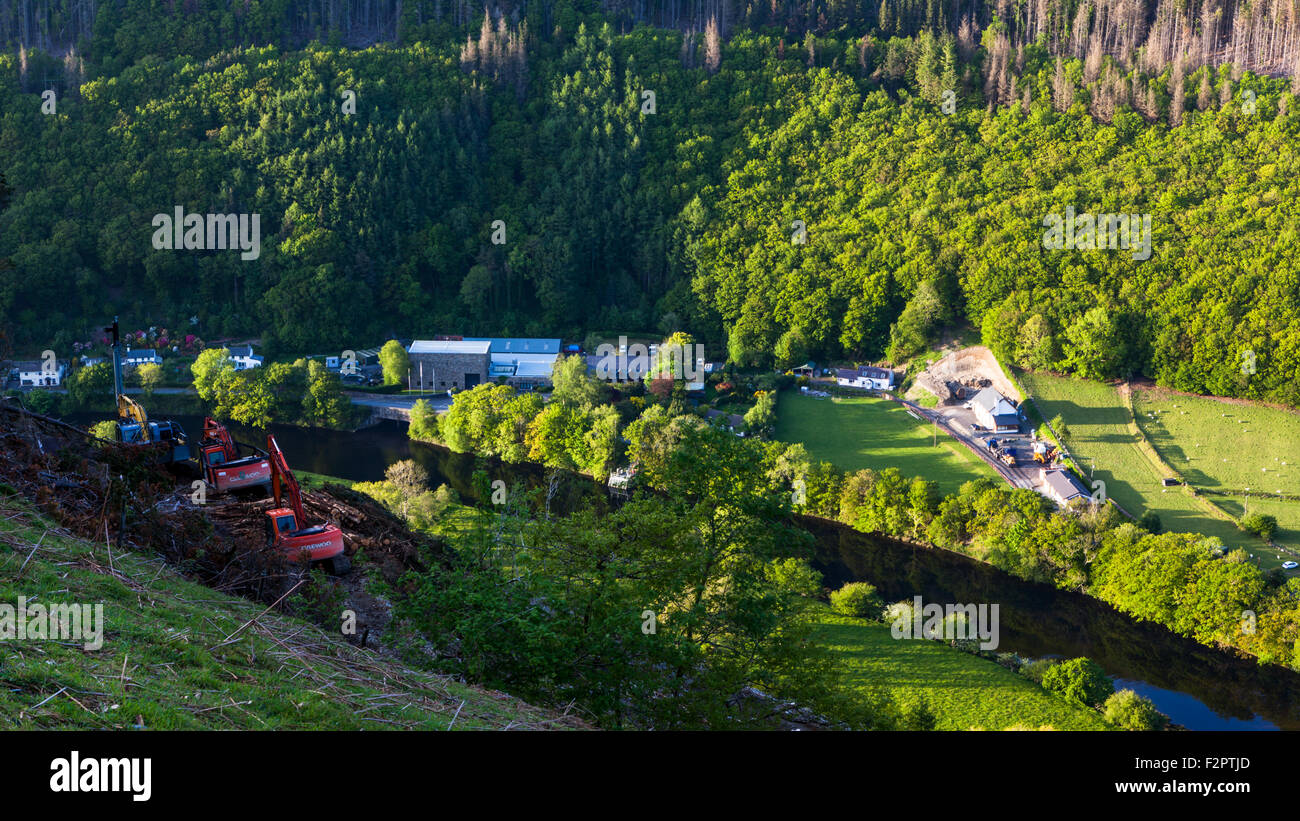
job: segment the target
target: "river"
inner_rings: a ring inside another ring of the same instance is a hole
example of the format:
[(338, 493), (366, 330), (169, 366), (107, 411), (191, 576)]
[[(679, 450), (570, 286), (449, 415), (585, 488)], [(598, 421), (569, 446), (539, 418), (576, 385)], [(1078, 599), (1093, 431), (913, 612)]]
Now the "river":
[[(1144, 695), (1175, 722), (1192, 730), (1255, 730), (1300, 729), (1300, 674), (1204, 646), (1153, 623), (1135, 621), (1094, 598), (1023, 580), (957, 553), (916, 546), (855, 530), (836, 522), (802, 515), (796, 522), (816, 536), (816, 565), (832, 588), (851, 580), (869, 581), (890, 601), (921, 595), (925, 601), (998, 604), (1001, 630), (999, 649), (1027, 656), (1087, 656), (1104, 668), (1119, 688), (1126, 687)], [(475, 497), (471, 476), (480, 466), (494, 479), (540, 487), (548, 472), (538, 465), (509, 465), (408, 440), (404, 423), (388, 421), (352, 433), (274, 424), (271, 429), (292, 468), (358, 481), (378, 481), (392, 462), (411, 458), (428, 470), (432, 485), (446, 484), (465, 498)], [(589, 505), (607, 510), (610, 503), (603, 487), (582, 477), (572, 476), (556, 488), (553, 504), (558, 511)], [(265, 433), (230, 425), (235, 440), (265, 447)], [(173, 416), (192, 436), (202, 429), (201, 417)], [(108, 417), (104, 414), (75, 414), (68, 420), (83, 425)]]

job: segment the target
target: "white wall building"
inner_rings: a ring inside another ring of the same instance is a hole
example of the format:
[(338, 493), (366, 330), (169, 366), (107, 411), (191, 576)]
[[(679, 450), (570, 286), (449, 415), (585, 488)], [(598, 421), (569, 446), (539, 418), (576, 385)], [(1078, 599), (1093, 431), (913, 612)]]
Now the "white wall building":
[(123, 367), (134, 367), (144, 364), (162, 364), (162, 357), (153, 349), (133, 350), (128, 347), (122, 355), (121, 359)]
[(52, 368), (46, 368), (43, 361), (24, 361), (15, 363), (15, 369), (18, 373), (20, 387), (55, 387), (60, 386), (67, 373), (67, 364), (58, 361)]
[(837, 382), (840, 386), (878, 390), (891, 390), (895, 385), (895, 372), (889, 369), (870, 366), (861, 366), (854, 369), (838, 369), (836, 373)]
[(264, 357), (255, 354), (251, 345), (245, 345), (243, 346), (236, 346), (229, 348), (231, 360), (235, 370), (239, 371), (263, 366)]

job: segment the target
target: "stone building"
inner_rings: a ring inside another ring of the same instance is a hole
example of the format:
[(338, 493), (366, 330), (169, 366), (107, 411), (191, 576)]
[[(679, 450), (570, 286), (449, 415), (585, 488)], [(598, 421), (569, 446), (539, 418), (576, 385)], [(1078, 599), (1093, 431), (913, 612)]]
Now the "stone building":
[(410, 384), (412, 389), (421, 390), (440, 391), (449, 389), (464, 390), (487, 381), (489, 372), (491, 343), (487, 341), (455, 340), (415, 340), (408, 349), (410, 364)]

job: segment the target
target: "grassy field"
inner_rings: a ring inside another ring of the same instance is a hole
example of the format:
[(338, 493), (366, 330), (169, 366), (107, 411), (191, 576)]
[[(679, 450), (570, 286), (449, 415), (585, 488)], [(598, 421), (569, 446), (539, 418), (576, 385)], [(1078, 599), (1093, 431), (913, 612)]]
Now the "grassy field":
[(1208, 494), (1203, 497), (1238, 518), (1247, 510), (1275, 515), (1280, 525), (1273, 541), (1300, 550), (1300, 502), (1278, 498), (1300, 495), (1300, 414), (1276, 408), (1181, 395), (1155, 388), (1135, 391), (1132, 398), (1138, 424), (1166, 464), (1194, 487), (1231, 495)]
[(1004, 729), (1012, 727), (1051, 728), (1062, 730), (1112, 730), (1096, 712), (1049, 693), (1036, 684), (997, 663), (959, 651), (935, 641), (893, 639), (888, 625), (834, 615), (826, 607), (815, 634), (815, 640), (828, 647), (851, 667), (854, 687), (871, 687), (888, 692), (901, 703), (923, 698), (937, 718), (937, 730)]
[(932, 426), (909, 415), (902, 406), (887, 400), (868, 397), (818, 399), (783, 391), (778, 401), (776, 435), (782, 441), (803, 443), (813, 458), (833, 463), (845, 470), (897, 468), (906, 476), (921, 476), (935, 482), (943, 493), (953, 493), (966, 481), (983, 477), (998, 479), (996, 472), (970, 451), (940, 431), (935, 447)]
[[(1178, 412), (1190, 409), (1193, 401), (1183, 397), (1159, 400), (1153, 408), (1148, 397), (1135, 398), (1135, 408), (1156, 451), (1147, 451), (1117, 388), (1101, 383), (1025, 372), (1020, 379), (1049, 419), (1061, 415), (1068, 429), (1067, 444), (1082, 470), (1105, 482), (1107, 495), (1132, 515), (1140, 516), (1149, 509), (1158, 515), (1165, 530), (1200, 533), (1220, 538), (1226, 545), (1243, 548), (1255, 555), (1263, 567), (1275, 567), (1288, 557), (1268, 548), (1263, 541), (1238, 529), (1225, 514), (1240, 515), (1240, 500), (1222, 499), (1222, 515), (1207, 496), (1196, 497), (1183, 487), (1164, 487), (1161, 480), (1169, 474), (1158, 464), (1161, 458), (1183, 474), (1186, 460), (1180, 465), (1177, 457), (1186, 449), (1198, 452), (1191, 465), (1205, 458), (1207, 476), (1211, 461), (1221, 477), (1242, 477), (1248, 455), (1260, 448), (1235, 439), (1252, 425), (1242, 424), (1232, 438), (1215, 445), (1211, 430), (1227, 420), (1218, 414), (1243, 409), (1239, 406), (1222, 407), (1211, 399), (1196, 400), (1204, 405), (1184, 416)], [(1251, 509), (1277, 514), (1282, 527), (1277, 540), (1289, 547), (1300, 547), (1295, 503), (1262, 502), (1251, 499)], [(1145, 414), (1157, 412), (1160, 423)], [(1195, 485), (1195, 476), (1184, 473)], [(1213, 405), (1213, 417), (1206, 411)]]
[(0, 729), (449, 729), (564, 728), (573, 722), (508, 696), (456, 682), (450, 678), (412, 671), (373, 651), (364, 651), (312, 625), (186, 580), (156, 558), (115, 551), (65, 535), (24, 501), (0, 494), (0, 601), (16, 608), (19, 596), (46, 605), (103, 603), (103, 647), (83, 650), (84, 641), (12, 640), (0, 641)]
[(1156, 389), (1134, 391), (1134, 407), (1139, 424), (1165, 460), (1192, 485), (1206, 489), (1239, 491), (1249, 488), (1254, 492), (1300, 495), (1300, 414), (1268, 407), (1225, 402), (1205, 397), (1190, 397)]

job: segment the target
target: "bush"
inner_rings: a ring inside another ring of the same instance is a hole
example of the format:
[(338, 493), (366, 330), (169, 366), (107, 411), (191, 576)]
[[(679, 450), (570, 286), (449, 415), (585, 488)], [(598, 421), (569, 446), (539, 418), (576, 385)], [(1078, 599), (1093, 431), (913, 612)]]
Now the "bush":
[(118, 435), (116, 422), (112, 420), (106, 420), (96, 423), (89, 428), (89, 431), (92, 435), (104, 440), (113, 441), (117, 440)]
[(1062, 416), (1058, 414), (1051, 421), (1051, 428), (1063, 439), (1068, 438), (1070, 434), (1068, 427)]
[(1019, 668), (1018, 672), (1027, 678), (1041, 685), (1043, 684), (1043, 679), (1046, 672), (1058, 664), (1057, 661), (1046, 659), (1024, 661)]
[(24, 404), (27, 409), (37, 414), (44, 415), (49, 415), (57, 409), (59, 397), (48, 391), (37, 389), (28, 393), (24, 400)]
[(781, 560), (774, 560), (770, 563), (768, 573), (769, 578), (781, 591), (808, 598), (819, 598), (822, 592), (822, 576), (804, 560), (791, 557)]
[(883, 616), (885, 621), (890, 624), (898, 623), (902, 624), (914, 621), (913, 606), (911, 602), (905, 601), (901, 601), (888, 606), (884, 611)]
[(877, 618), (883, 607), (883, 602), (873, 585), (862, 582), (850, 582), (830, 594), (830, 601), (833, 611), (841, 615), (862, 618)]
[(942, 628), (943, 632), (934, 638), (946, 640), (953, 647), (964, 652), (975, 654), (980, 654), (980, 640), (969, 637), (970, 623), (964, 612), (951, 612), (944, 618)]
[(1042, 675), (1042, 684), (1046, 689), (1060, 694), (1070, 699), (1089, 706), (1099, 705), (1114, 692), (1113, 684), (1105, 674), (1101, 667), (1086, 657), (1081, 657), (1054, 665)]
[(932, 708), (923, 698), (905, 702), (900, 706), (900, 728), (909, 731), (933, 731), (937, 723), (937, 718)]
[(1015, 652), (1003, 652), (997, 653), (995, 659), (998, 664), (1013, 671), (1018, 671), (1024, 662)]
[(1277, 518), (1271, 515), (1259, 513), (1245, 515), (1239, 522), (1240, 529), (1265, 539), (1271, 539), (1277, 528)]
[(420, 399), (415, 402), (410, 412), (410, 422), (407, 435), (412, 439), (425, 440), (438, 440), (438, 418), (434, 409), (426, 400)]
[(1168, 724), (1167, 717), (1158, 712), (1150, 700), (1131, 690), (1126, 689), (1114, 693), (1107, 698), (1104, 705), (1104, 716), (1107, 721), (1128, 730), (1142, 731), (1163, 730)]

